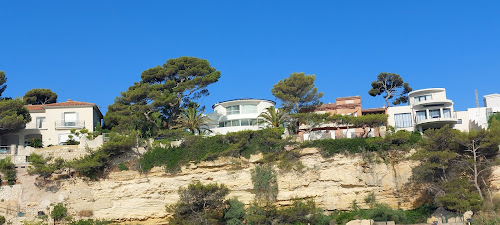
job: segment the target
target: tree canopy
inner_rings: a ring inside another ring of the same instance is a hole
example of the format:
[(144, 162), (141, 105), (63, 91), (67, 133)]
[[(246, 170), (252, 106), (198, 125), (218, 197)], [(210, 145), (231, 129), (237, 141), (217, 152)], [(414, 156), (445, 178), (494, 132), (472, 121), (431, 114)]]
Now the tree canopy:
[(105, 126), (115, 131), (140, 130), (142, 134), (151, 135), (159, 130), (165, 128), (170, 129), (174, 128), (182, 111), (194, 102), (205, 96), (210, 95), (207, 86), (218, 81), (220, 77), (221, 73), (209, 65), (208, 61), (193, 57), (185, 57), (170, 59), (163, 65), (148, 69), (142, 73), (140, 82), (136, 82), (125, 91), (121, 93), (121, 96), (116, 98), (114, 104), (109, 106), (105, 119)]
[[(0, 135), (4, 135), (4, 134), (16, 132), (20, 130), (24, 129), (26, 124), (31, 121), (31, 117), (28, 110), (24, 105), (23, 101), (19, 99), (0, 98)], [(0, 71), (0, 96), (6, 87), (5, 83), (7, 79), (4, 72)]]
[(5, 90), (7, 86), (5, 83), (7, 82), (7, 79), (4, 72), (2, 71), (0, 71), (0, 99), (2, 95), (2, 94)]
[(42, 105), (46, 104), (55, 103), (57, 100), (57, 94), (49, 89), (32, 89), (25, 93), (23, 100), (25, 104), (38, 105)]
[(275, 84), (271, 90), (272, 94), (277, 98), (281, 100), (284, 107), (293, 113), (297, 113), (304, 108), (316, 106), (322, 103), (318, 100), (323, 96), (323, 93), (318, 91), (314, 83), (315, 79), (315, 75), (306, 75), (302, 72), (298, 73), (292, 73), (289, 77), (282, 80)]
[(395, 105), (408, 102), (408, 98), (407, 94), (413, 90), (409, 85), (409, 84), (404, 82), (400, 75), (392, 73), (383, 72), (378, 75), (376, 80), (371, 83), (372, 89), (369, 90), (369, 94), (372, 96), (383, 95), (388, 107), (390, 106), (389, 99), (396, 97), (392, 103)]

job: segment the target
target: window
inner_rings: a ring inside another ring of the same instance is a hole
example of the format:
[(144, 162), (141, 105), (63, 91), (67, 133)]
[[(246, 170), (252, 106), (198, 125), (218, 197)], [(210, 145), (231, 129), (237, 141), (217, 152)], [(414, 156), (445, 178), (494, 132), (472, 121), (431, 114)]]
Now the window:
[(41, 129), (45, 127), (44, 126), (45, 117), (37, 117), (36, 120), (36, 127), (37, 129)]
[(416, 117), (417, 122), (420, 121), (427, 119), (426, 111), (416, 111), (417, 119)]
[(395, 127), (397, 128), (401, 128), (412, 127), (411, 117), (411, 113), (404, 113), (400, 114), (395, 114)]
[(432, 100), (432, 95), (423, 95), (425, 96), (420, 96), (414, 97), (415, 103), (416, 103), (424, 101)]
[(251, 113), (255, 113), (259, 112), (257, 110), (257, 105), (253, 104), (249, 104), (245, 105), (241, 105), (241, 110), (242, 114)]
[(219, 127), (225, 127), (225, 123), (224, 122), (220, 122), (219, 125)]
[(238, 105), (234, 105), (236, 106), (232, 106), (226, 107), (226, 111), (227, 115), (240, 114), (240, 106)]
[(429, 117), (432, 118), (441, 118), (440, 111), (441, 110), (437, 109), (435, 110), (429, 110)]
[(63, 120), (64, 126), (76, 126), (77, 119), (76, 118), (76, 113), (74, 112), (65, 112), (64, 115), (64, 122)]
[(451, 118), (451, 110), (449, 109), (443, 109), (443, 118)]
[(458, 119), (457, 124), (462, 124), (462, 119)]
[(240, 120), (232, 120), (232, 126), (240, 126)]
[(248, 119), (242, 119), (241, 122), (241, 126), (249, 126), (250, 124)]

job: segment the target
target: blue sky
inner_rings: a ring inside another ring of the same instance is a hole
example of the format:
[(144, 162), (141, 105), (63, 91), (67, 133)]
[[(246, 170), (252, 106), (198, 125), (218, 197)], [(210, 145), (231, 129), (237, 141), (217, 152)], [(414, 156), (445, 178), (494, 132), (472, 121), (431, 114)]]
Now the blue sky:
[(400, 74), (414, 89), (446, 87), (448, 98), (454, 100), (456, 111), (475, 106), (474, 89), (478, 90), (480, 96), (500, 92), (500, 2), (496, 1), (226, 1), (0, 1), (0, 68), (8, 76), (7, 89), (2, 96), (23, 96), (26, 91), (35, 88), (50, 88), (59, 95), (59, 102), (69, 99), (97, 103), (104, 112), (119, 94), (140, 79), (141, 71), (162, 64), (168, 59), (183, 56), (193, 56), (206, 59), (222, 73), (220, 81), (208, 87), (211, 95), (202, 100), (210, 113), (212, 103), (236, 98), (261, 98), (275, 100), (270, 91), (273, 85), (293, 72), (303, 72), (316, 75), (316, 86), (324, 93), (323, 102), (334, 102), (337, 97), (361, 95), (363, 108), (382, 107), (384, 98), (368, 96), (369, 85), (381, 71)]

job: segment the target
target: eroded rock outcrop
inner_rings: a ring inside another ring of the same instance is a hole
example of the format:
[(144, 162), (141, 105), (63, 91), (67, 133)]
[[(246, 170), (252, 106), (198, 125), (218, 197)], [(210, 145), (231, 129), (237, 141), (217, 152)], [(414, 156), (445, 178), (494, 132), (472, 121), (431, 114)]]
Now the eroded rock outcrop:
[[(10, 202), (17, 202), (28, 215), (47, 208), (51, 203), (64, 202), (72, 215), (77, 215), (83, 211), (91, 211), (95, 218), (115, 220), (141, 220), (168, 217), (165, 205), (175, 203), (178, 199), (177, 191), (179, 187), (185, 187), (193, 180), (199, 180), (203, 183), (224, 183), (231, 191), (229, 198), (236, 195), (241, 202), (248, 203), (255, 197), (252, 192), (251, 171), (262, 156), (257, 154), (249, 159), (222, 158), (215, 161), (189, 165), (183, 168), (181, 172), (174, 174), (165, 173), (163, 168), (154, 168), (149, 174), (143, 174), (133, 171), (112, 172), (108, 178), (97, 181), (87, 181), (83, 179), (66, 179), (37, 186), (37, 181), (34, 176), (21, 172), (18, 177), (23, 183), (19, 185), (21, 190), (3, 189), (0, 192), (7, 190), (14, 194), (4, 198)], [(339, 155), (326, 159), (321, 156), (316, 149), (302, 149), (301, 161), (305, 167), (304, 171), (279, 172), (278, 179), (279, 184), (278, 204), (285, 205), (289, 204), (292, 198), (313, 198), (319, 206), (327, 210), (349, 210), (354, 200), (361, 207), (366, 207), (363, 199), (370, 193), (374, 192), (379, 202), (386, 203), (393, 207), (407, 209), (412, 207), (418, 195), (408, 192), (405, 186), (411, 175), (411, 169), (414, 163), (410, 161), (403, 161), (394, 164), (378, 163), (368, 163), (359, 155)]]

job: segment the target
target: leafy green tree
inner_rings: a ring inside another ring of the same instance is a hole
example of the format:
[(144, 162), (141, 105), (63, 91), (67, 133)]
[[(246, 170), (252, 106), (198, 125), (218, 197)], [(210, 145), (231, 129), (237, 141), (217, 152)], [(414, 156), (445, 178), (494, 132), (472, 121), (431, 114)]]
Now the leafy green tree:
[(9, 133), (13, 133), (21, 130), (25, 128), (26, 124), (31, 121), (31, 117), (27, 108), (24, 107), (24, 103), (18, 99), (2, 99), (0, 102), (0, 136)]
[(269, 106), (271, 107), (264, 109), (266, 110), (259, 115), (259, 116), (262, 120), (258, 121), (263, 124), (267, 124), (270, 127), (278, 127), (283, 126), (285, 122), (289, 119), (289, 115), (287, 111), (284, 109), (277, 109), (273, 106)]
[(42, 105), (46, 104), (55, 103), (57, 100), (57, 94), (49, 89), (32, 89), (25, 93), (23, 100), (25, 104), (38, 105)]
[(121, 93), (121, 96), (116, 98), (114, 104), (109, 106), (105, 117), (106, 127), (116, 131), (125, 132), (129, 130), (140, 130), (142, 134), (152, 136), (160, 129), (164, 128), (173, 129), (183, 108), (187, 108), (192, 103), (209, 94), (207, 87), (211, 84), (217, 82), (221, 73), (209, 65), (208, 61), (199, 58), (183, 56), (175, 59), (170, 59), (162, 66), (151, 68), (143, 72), (141, 76), (142, 80), (129, 87), (127, 91)]
[(270, 163), (265, 165), (258, 165), (253, 169), (251, 171), (251, 178), (254, 188), (255, 195), (257, 203), (264, 204), (268, 204), (276, 202), (278, 192), (277, 175), (276, 171), (275, 171)]
[(306, 108), (312, 107), (322, 104), (319, 100), (323, 95), (323, 93), (318, 91), (314, 84), (315, 79), (315, 75), (306, 75), (302, 72), (300, 73), (292, 73), (289, 77), (284, 79), (275, 84), (271, 90), (272, 94), (277, 98), (281, 100), (284, 107), (293, 113), (297, 113), (301, 111), (301, 109)]
[[(386, 126), (387, 122), (388, 115), (384, 114), (369, 114), (367, 115), (363, 115), (351, 118), (351, 123), (352, 123), (354, 127), (359, 127), (363, 129), (363, 132), (362, 137), (366, 137), (370, 133), (373, 128), (377, 128), (381, 126)], [(368, 131), (366, 130), (368, 127)]]
[(7, 79), (5, 75), (4, 71), (0, 71), (0, 99), (2, 99), (1, 97), (3, 92), (4, 92), (7, 87), (7, 85), (5, 84), (7, 81)]
[(67, 209), (64, 205), (63, 203), (59, 203), (55, 205), (51, 213), (51, 218), (55, 220), (53, 221), (58, 221), (65, 217), (67, 214)]
[(395, 105), (408, 102), (408, 98), (407, 94), (413, 90), (409, 85), (409, 84), (404, 82), (400, 75), (392, 73), (383, 72), (377, 76), (377, 80), (371, 83), (372, 89), (369, 90), (369, 94), (372, 96), (383, 95), (388, 107), (390, 106), (389, 99), (396, 97), (392, 103)]
[(460, 154), (456, 153), (461, 146), (456, 142), (455, 137), (461, 132), (453, 129), (446, 125), (440, 129), (430, 129), (425, 131), (426, 138), (423, 141), (422, 148), (417, 151), (411, 158), (420, 162), (418, 166), (414, 167), (412, 173), (412, 177), (416, 182), (420, 183), (428, 190), (435, 194), (442, 193), (442, 189), (439, 182), (446, 181), (451, 177), (458, 176), (456, 163)]
[(189, 108), (182, 110), (182, 112), (180, 116), (177, 121), (177, 127), (188, 129), (193, 135), (197, 132), (198, 134), (202, 134), (203, 130), (208, 130), (208, 127), (210, 122), (210, 118), (203, 114), (203, 111), (198, 111), (197, 107), (189, 107)]
[(223, 213), (227, 206), (224, 200), (230, 190), (224, 184), (209, 184), (205, 185), (198, 181), (196, 181), (189, 184), (187, 188), (180, 187), (178, 191), (180, 199), (176, 204), (167, 206), (167, 211), (173, 212), (173, 216), (169, 220), (169, 224), (220, 224), (223, 220)]
[(328, 121), (328, 117), (329, 119), (331, 115), (330, 113), (297, 113), (290, 116), (299, 122), (299, 124), (300, 124), (306, 125), (302, 128), (306, 133), (310, 133), (313, 129), (318, 127)]

